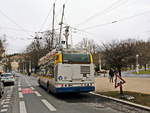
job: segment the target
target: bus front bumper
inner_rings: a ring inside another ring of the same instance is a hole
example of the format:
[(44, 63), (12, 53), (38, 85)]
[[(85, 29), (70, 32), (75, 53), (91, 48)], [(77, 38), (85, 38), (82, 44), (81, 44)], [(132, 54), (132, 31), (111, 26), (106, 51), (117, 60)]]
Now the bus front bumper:
[(55, 88), (55, 93), (60, 93), (73, 92), (86, 92), (95, 91), (95, 87), (93, 86), (87, 86), (85, 87), (67, 87), (59, 88)]

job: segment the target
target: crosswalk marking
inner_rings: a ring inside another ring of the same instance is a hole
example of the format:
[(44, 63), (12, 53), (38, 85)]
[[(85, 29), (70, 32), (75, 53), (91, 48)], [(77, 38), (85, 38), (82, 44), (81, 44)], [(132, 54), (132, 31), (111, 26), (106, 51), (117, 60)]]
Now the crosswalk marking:
[(46, 107), (51, 111), (56, 111), (56, 108), (50, 104), (47, 100), (43, 99), (41, 100)]
[(11, 103), (7, 101), (2, 104), (7, 104)]
[(6, 101), (10, 101), (10, 99), (6, 99)]
[(6, 99), (10, 99), (11, 97), (12, 96), (7, 96)]
[(0, 113), (1, 112), (7, 112), (7, 109), (1, 109)]
[(1, 105), (6, 101), (4, 100), (2, 100)]
[(3, 109), (4, 108), (8, 107), (8, 105), (3, 105)]

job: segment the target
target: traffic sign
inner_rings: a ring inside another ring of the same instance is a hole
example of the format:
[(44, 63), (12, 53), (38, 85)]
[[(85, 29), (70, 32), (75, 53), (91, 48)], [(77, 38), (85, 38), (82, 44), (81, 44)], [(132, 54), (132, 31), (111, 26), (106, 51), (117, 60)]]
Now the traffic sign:
[(120, 87), (118, 86), (123, 86), (121, 85), (125, 83), (125, 80), (122, 79), (121, 76), (120, 77), (117, 73), (115, 76), (116, 77), (115, 80), (115, 88)]

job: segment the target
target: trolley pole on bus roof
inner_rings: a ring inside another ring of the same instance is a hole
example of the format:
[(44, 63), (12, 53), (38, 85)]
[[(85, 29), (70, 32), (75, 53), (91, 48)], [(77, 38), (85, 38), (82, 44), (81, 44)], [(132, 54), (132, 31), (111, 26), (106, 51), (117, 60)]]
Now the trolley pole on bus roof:
[(61, 21), (59, 25), (60, 25), (60, 29), (59, 40), (59, 47), (61, 43), (61, 37), (62, 31), (63, 19), (64, 15), (65, 3), (63, 6), (63, 9)]
[(53, 44), (54, 36), (54, 24), (55, 20), (54, 22), (55, 16), (55, 2), (53, 5), (53, 15), (52, 28), (52, 33), (51, 46), (51, 50), (53, 48)]

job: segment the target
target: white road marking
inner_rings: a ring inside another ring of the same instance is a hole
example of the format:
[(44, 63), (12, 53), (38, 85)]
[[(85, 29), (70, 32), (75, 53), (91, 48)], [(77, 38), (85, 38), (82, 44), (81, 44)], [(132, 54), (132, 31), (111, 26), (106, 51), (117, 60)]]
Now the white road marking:
[(21, 91), (21, 88), (19, 86), (18, 91)]
[(22, 92), (19, 92), (19, 98), (23, 98), (23, 96)]
[(8, 109), (1, 109), (0, 113), (1, 112), (7, 112)]
[(56, 111), (56, 108), (50, 104), (47, 100), (43, 99), (41, 100), (47, 108), (51, 111)]
[(31, 85), (29, 82), (29, 78), (28, 80), (26, 76), (25, 79), (25, 80), (28, 86), (30, 87)]
[(3, 105), (3, 108), (7, 108), (9, 106), (7, 105)]
[(9, 95), (8, 93), (7, 97), (11, 97), (10, 93)]
[(21, 85), (19, 81), (18, 84), (19, 88)]
[(14, 86), (11, 86), (10, 89), (13, 90)]
[(7, 96), (6, 99), (10, 99), (11, 97), (12, 96)]
[(37, 96), (41, 96), (42, 95), (38, 92), (36, 91), (34, 92)]
[(20, 113), (27, 113), (25, 103), (24, 101), (20, 101)]
[(5, 101), (6, 100), (2, 100), (1, 105), (3, 105)]
[(2, 104), (7, 104), (11, 103), (7, 101)]
[(6, 101), (10, 101), (10, 99), (6, 99)]
[(33, 90), (36, 90), (32, 87), (29, 87)]

